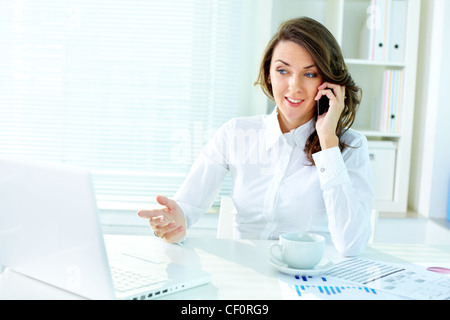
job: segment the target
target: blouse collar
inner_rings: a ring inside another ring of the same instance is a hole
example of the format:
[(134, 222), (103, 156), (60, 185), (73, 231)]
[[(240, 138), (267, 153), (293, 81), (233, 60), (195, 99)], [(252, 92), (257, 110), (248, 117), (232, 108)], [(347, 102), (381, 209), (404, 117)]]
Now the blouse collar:
[(296, 128), (285, 134), (282, 133), (278, 119), (277, 115), (278, 115), (277, 107), (277, 105), (269, 116), (268, 115), (266, 126), (267, 137), (266, 142), (266, 150), (271, 148), (281, 139), (285, 139), (286, 142), (290, 144), (294, 143), (294, 144), (303, 148), (308, 138), (315, 129), (315, 122), (314, 118), (302, 125)]

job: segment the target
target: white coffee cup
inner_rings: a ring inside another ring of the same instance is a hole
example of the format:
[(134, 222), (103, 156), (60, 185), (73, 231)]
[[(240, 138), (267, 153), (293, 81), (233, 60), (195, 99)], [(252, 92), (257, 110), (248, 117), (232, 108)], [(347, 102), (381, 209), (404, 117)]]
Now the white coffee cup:
[(279, 238), (279, 243), (272, 244), (269, 249), (271, 256), (279, 261), (286, 263), (290, 267), (297, 269), (312, 269), (320, 262), (323, 256), (325, 248), (325, 238), (319, 234), (309, 233), (284, 233)]

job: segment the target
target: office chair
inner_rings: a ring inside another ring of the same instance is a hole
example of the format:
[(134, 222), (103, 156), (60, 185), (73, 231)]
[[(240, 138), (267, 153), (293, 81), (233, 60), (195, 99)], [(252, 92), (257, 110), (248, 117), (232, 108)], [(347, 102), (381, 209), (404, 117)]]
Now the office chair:
[(233, 239), (233, 215), (237, 213), (233, 203), (231, 197), (227, 196), (222, 196), (221, 201), (219, 214), (219, 218), (217, 232), (217, 238), (222, 239)]

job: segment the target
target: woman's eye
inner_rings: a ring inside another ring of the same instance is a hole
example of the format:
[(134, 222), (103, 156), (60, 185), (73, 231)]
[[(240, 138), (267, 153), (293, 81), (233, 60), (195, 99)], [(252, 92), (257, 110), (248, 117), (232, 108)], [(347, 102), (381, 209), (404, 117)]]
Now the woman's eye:
[(308, 78), (315, 78), (317, 76), (316, 73), (310, 73), (312, 72), (308, 73), (305, 73), (305, 76)]
[(277, 69), (277, 72), (284, 75), (284, 74), (288, 74), (286, 73), (288, 72), (282, 69)]

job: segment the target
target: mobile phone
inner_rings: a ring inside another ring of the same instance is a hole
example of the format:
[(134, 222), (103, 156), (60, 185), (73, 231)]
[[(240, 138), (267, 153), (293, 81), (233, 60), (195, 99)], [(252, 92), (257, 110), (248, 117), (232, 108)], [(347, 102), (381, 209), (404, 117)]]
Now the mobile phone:
[[(323, 95), (317, 102), (317, 109), (318, 115), (321, 115), (328, 111), (329, 107), (329, 98), (325, 95)], [(328, 90), (333, 90), (330, 88), (325, 88)]]

